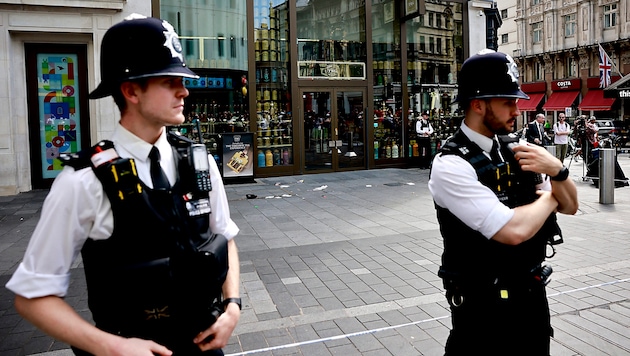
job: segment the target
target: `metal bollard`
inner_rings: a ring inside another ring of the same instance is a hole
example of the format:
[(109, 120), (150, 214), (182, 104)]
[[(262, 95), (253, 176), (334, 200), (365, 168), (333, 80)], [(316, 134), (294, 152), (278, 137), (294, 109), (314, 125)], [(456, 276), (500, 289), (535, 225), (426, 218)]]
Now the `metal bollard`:
[(614, 204), (614, 178), (615, 174), (616, 152), (615, 148), (599, 148), (599, 204)]
[(556, 156), (556, 146), (554, 145), (547, 145), (549, 146), (545, 146), (546, 150), (552, 154), (554, 156)]

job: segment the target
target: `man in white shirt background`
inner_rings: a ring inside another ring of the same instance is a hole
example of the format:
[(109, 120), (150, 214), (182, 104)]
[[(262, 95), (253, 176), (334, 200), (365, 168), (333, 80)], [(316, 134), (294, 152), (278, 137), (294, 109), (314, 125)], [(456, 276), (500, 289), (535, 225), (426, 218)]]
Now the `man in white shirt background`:
[(570, 126), (566, 121), (565, 113), (559, 113), (558, 118), (558, 122), (555, 123), (553, 127), (554, 137), (554, 142), (556, 149), (556, 157), (562, 162), (566, 156), (568, 145), (568, 139), (571, 131)]

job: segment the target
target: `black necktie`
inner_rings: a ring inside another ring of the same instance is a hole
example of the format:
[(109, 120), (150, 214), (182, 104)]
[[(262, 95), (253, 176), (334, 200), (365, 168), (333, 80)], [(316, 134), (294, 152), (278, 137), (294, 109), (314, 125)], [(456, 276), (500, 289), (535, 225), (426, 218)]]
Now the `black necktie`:
[(491, 159), (493, 163), (498, 164), (503, 162), (503, 161), (499, 152), (499, 147), (498, 143), (496, 139), (493, 139), (493, 145), (490, 154)]
[(160, 154), (157, 148), (153, 146), (149, 155), (151, 162), (150, 172), (154, 190), (168, 190), (170, 187), (168, 180), (160, 164)]

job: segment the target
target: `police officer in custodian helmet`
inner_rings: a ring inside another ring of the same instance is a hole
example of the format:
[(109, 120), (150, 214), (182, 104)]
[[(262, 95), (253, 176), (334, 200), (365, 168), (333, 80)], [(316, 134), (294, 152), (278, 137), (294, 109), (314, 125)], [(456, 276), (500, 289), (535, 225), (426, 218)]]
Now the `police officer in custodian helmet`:
[(458, 80), (458, 101), (465, 114), (461, 128), (451, 137), (434, 160), (430, 176), (429, 187), (434, 200), (444, 245), (440, 275), (443, 280), (452, 315), (452, 328), (446, 346), (446, 355), (549, 355), (550, 337), (553, 333), (545, 290), (551, 268), (543, 263), (547, 253), (554, 250), (552, 245), (561, 242), (561, 234), (555, 219), (555, 212), (574, 214), (578, 207), (576, 188), (562, 163), (542, 147), (520, 142), (510, 134), (520, 113), (516, 101), (529, 98), (519, 88), (517, 67), (511, 56), (490, 50), (484, 50), (470, 57), (463, 63)]
[[(231, 218), (225, 191), (217, 165), (203, 146), (167, 131), (167, 127), (184, 122), (184, 99), (189, 95), (182, 78), (198, 78), (184, 63), (181, 44), (171, 25), (163, 20), (135, 15), (111, 27), (103, 37), (101, 48), (101, 83), (89, 96), (94, 100), (112, 95), (122, 114), (111, 137), (77, 154), (63, 157), (64, 168), (57, 177), (44, 203), (41, 215), (23, 260), (6, 286), (16, 294), (15, 306), (19, 313), (51, 336), (71, 345), (77, 355), (220, 355), (240, 317), (239, 281), (239, 262), (234, 238), (239, 230)], [(64, 301), (70, 280), (70, 271), (81, 251), (88, 291), (88, 303), (95, 325), (86, 321)]]

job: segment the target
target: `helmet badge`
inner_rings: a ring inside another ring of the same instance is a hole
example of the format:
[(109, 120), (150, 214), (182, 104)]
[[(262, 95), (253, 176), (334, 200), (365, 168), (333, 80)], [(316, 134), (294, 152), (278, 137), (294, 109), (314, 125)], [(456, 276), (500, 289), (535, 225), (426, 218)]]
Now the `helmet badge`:
[(162, 24), (166, 31), (163, 32), (165, 36), (165, 41), (164, 46), (168, 48), (171, 52), (172, 57), (177, 57), (183, 63), (182, 47), (178, 37), (174, 30), (173, 26), (169, 23), (167, 21), (163, 21)]
[(518, 69), (516, 64), (511, 56), (506, 54), (506, 58), (508, 61), (508, 63), (506, 63), (507, 69), (507, 73), (511, 78), (512, 82), (517, 83), (518, 83), (519, 74)]

